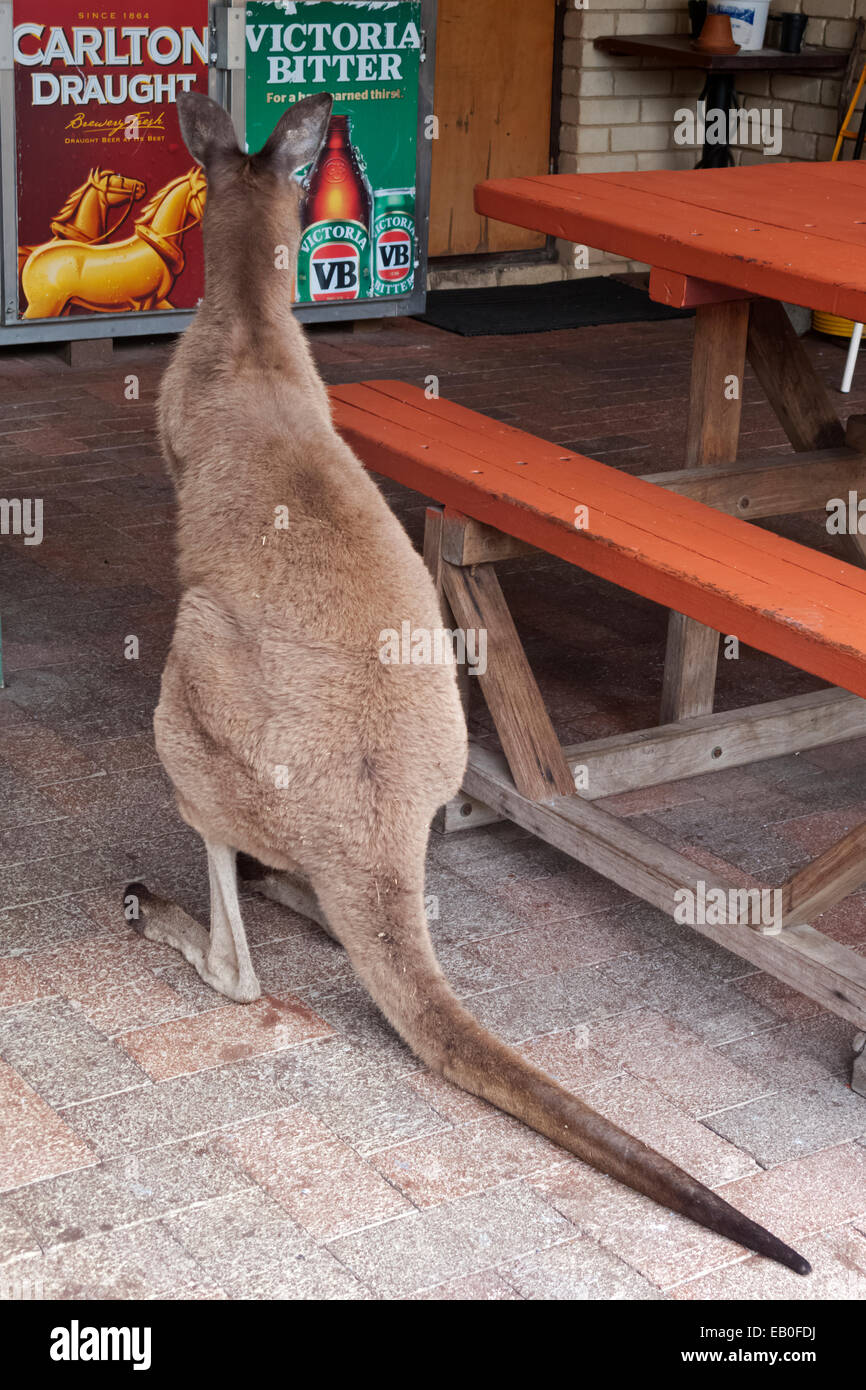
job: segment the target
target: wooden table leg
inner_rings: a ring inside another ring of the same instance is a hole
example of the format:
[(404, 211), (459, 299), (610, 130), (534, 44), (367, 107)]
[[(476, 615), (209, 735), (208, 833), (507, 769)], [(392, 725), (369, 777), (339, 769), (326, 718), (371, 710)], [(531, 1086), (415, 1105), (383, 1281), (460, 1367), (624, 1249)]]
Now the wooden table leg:
[[(423, 554), (425, 564), (433, 579), (439, 599), (444, 627), (455, 629), (458, 625), (443, 588), (443, 566), (444, 508), (439, 505), (431, 505), (426, 508)], [(457, 666), (457, 681), (465, 718), (469, 720), (472, 685), (467, 666), (463, 664)]]
[[(749, 300), (702, 304), (697, 308), (687, 435), (686, 469), (734, 462), (737, 453), (749, 317)], [(718, 651), (718, 633), (693, 620), (672, 612), (669, 623), (660, 723), (669, 723), (712, 711)]]
[[(799, 452), (841, 447), (846, 441), (846, 434), (826, 385), (818, 376), (782, 305), (774, 301), (762, 299), (753, 301), (747, 350), (748, 359), (762, 386), (794, 449)], [(866, 565), (866, 537), (856, 534), (839, 537), (841, 554), (848, 562)]]
[(771, 300), (757, 299), (752, 302), (749, 324), (747, 349), (748, 359), (795, 451), (805, 451), (841, 447), (845, 442), (845, 433), (825, 384), (818, 376), (782, 304)]
[(476, 626), (487, 631), (487, 671), (479, 670), (478, 677), (515, 782), (521, 794), (535, 800), (545, 800), (554, 795), (569, 796), (575, 793), (574, 779), (539, 692), (492, 564), (461, 567), (443, 561), (442, 579), (444, 592), (460, 624), (466, 629)]
[(866, 823), (856, 827), (822, 854), (792, 876), (783, 887), (782, 898), (785, 925), (795, 925), (801, 922), (808, 922), (856, 890), (866, 879)]

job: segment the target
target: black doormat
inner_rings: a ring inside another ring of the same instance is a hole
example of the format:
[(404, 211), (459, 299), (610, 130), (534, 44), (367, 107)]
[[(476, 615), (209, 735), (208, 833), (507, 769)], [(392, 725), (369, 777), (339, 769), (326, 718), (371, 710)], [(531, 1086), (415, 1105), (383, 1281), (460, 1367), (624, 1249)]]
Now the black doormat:
[(646, 291), (609, 276), (531, 285), (461, 290), (441, 290), (428, 293), (425, 313), (417, 317), (433, 326), (465, 336), (522, 334), (610, 323), (651, 321), (690, 316), (694, 311), (670, 308), (653, 302)]

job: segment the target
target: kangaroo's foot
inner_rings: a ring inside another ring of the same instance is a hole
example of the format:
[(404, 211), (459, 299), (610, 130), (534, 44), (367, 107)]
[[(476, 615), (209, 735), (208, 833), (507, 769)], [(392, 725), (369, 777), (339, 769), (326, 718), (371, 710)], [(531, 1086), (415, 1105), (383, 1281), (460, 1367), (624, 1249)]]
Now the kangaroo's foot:
[(137, 899), (137, 916), (132, 917), (130, 924), (148, 939), (173, 946), (188, 960), (211, 987), (237, 1002), (252, 1002), (260, 997), (261, 989), (250, 959), (237, 896), (234, 851), (227, 847), (207, 844), (211, 897), (211, 924), (209, 932), (177, 905), (153, 894), (141, 883), (130, 884), (125, 891), (125, 906), (130, 897)]
[(241, 853), (237, 861), (238, 877), (258, 893), (312, 920), (336, 942), (337, 938), (328, 923), (308, 879), (299, 870), (292, 873), (268, 868), (252, 857)]

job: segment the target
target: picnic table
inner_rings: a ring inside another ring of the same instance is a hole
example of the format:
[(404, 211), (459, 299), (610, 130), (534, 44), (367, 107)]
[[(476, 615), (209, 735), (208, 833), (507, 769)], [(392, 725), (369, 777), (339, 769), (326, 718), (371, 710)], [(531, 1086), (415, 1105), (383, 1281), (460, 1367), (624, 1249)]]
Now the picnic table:
[[(829, 497), (847, 496), (854, 459), (828, 390), (818, 377), (783, 308), (783, 301), (863, 321), (866, 316), (866, 163), (770, 164), (719, 170), (545, 176), (489, 181), (476, 186), (476, 209), (487, 215), (650, 264), (650, 298), (671, 306), (696, 308), (696, 323), (684, 473), (653, 475), (652, 481), (749, 519), (825, 507)], [(711, 711), (718, 647), (716, 634), (674, 614), (671, 622), (662, 708), (663, 723)], [(744, 370), (747, 355), (796, 453), (783, 464), (743, 460), (736, 468)], [(848, 555), (861, 561), (865, 553), (860, 535), (848, 537)], [(862, 426), (856, 419), (848, 429), (851, 439)], [(735, 394), (724, 386), (733, 379), (740, 385)]]
[[(663, 303), (697, 310), (684, 465), (639, 479), (563, 445), (548, 442), (402, 381), (365, 381), (330, 388), (335, 424), (368, 467), (434, 499), (427, 511), (423, 554), (439, 591), (444, 623), (456, 632), (487, 632), (486, 671), (458, 673), (464, 702), (480, 687), (502, 751), (473, 741), (461, 794), (441, 811), (437, 827), (448, 834), (506, 817), (669, 914), (691, 903), (693, 928), (866, 1030), (866, 959), (812, 924), (866, 880), (866, 826), (856, 826), (776, 886), (765, 888), (742, 872), (670, 846), (637, 828), (607, 797), (866, 734), (866, 573), (860, 535), (843, 536), (853, 563), (751, 525), (753, 519), (826, 508), (827, 500), (866, 486), (866, 418), (849, 421), (847, 434), (783, 307), (783, 300), (866, 320), (866, 165), (804, 164), (698, 172), (549, 176), (485, 182), (476, 188), (476, 208), (487, 215), (650, 264), (650, 294)], [(498, 562), (541, 550), (654, 601), (670, 612), (661, 713), (656, 726), (562, 747), (557, 737), (496, 573)], [(826, 680), (827, 688), (738, 710), (712, 711), (720, 632)], [(743, 377), (747, 356), (794, 448), (789, 455), (737, 458)], [(866, 1095), (866, 1054), (860, 1052), (852, 1085)], [(707, 894), (726, 905), (722, 916), (706, 910)]]
[[(851, 418), (846, 433), (827, 388), (816, 372), (783, 307), (785, 301), (862, 321), (866, 316), (866, 164), (862, 163), (798, 163), (697, 171), (555, 175), (487, 181), (476, 187), (475, 208), (485, 215), (649, 264), (649, 293), (655, 301), (696, 311), (684, 468), (653, 474), (644, 480), (681, 497), (696, 499), (730, 516), (752, 519), (827, 508), (828, 500), (866, 485), (866, 417)], [(796, 751), (864, 730), (863, 681), (831, 660), (821, 671), (838, 688), (825, 693), (826, 704), (812, 695), (722, 714), (712, 714), (720, 631), (674, 611), (670, 618), (659, 728), (603, 742), (619, 744), (620, 768), (631, 753), (631, 772), (616, 785), (646, 785), (719, 767)], [(866, 827), (859, 825), (783, 885), (786, 935), (849, 894), (866, 880)], [(748, 359), (793, 448), (789, 456), (737, 460), (743, 376)], [(863, 961), (816, 932), (806, 954), (835, 960), (839, 970), (838, 999), (827, 1004), (864, 1026)], [(844, 626), (853, 650), (866, 626), (866, 596), (858, 594)], [(848, 560), (863, 564), (866, 539), (855, 531), (840, 538)], [(791, 617), (795, 608), (779, 570), (774, 607)], [(766, 952), (763, 967), (792, 980), (778, 953)], [(866, 1094), (866, 1065), (862, 1051), (854, 1066), (855, 1087)], [(800, 667), (811, 668), (784, 640), (775, 652)], [(719, 739), (708, 760), (705, 738), (716, 728)], [(620, 882), (626, 878), (615, 856), (609, 861)], [(806, 966), (799, 986), (814, 994)], [(769, 558), (776, 537), (762, 530)], [(764, 575), (774, 582), (772, 563)]]

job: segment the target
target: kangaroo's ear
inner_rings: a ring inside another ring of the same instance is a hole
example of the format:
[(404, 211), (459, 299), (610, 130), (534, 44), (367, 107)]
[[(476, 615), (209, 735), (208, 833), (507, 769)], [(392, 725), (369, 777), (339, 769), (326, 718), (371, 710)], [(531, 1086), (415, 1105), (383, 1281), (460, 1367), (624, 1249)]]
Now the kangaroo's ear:
[(288, 176), (296, 170), (309, 164), (315, 159), (325, 137), (333, 103), (333, 96), (327, 92), (305, 98), (285, 112), (278, 122), (266, 143), (256, 157), (257, 162), (267, 162)]
[(189, 152), (195, 160), (206, 168), (219, 155), (240, 153), (231, 119), (225, 109), (203, 92), (192, 90), (178, 94), (176, 102), (182, 136)]

